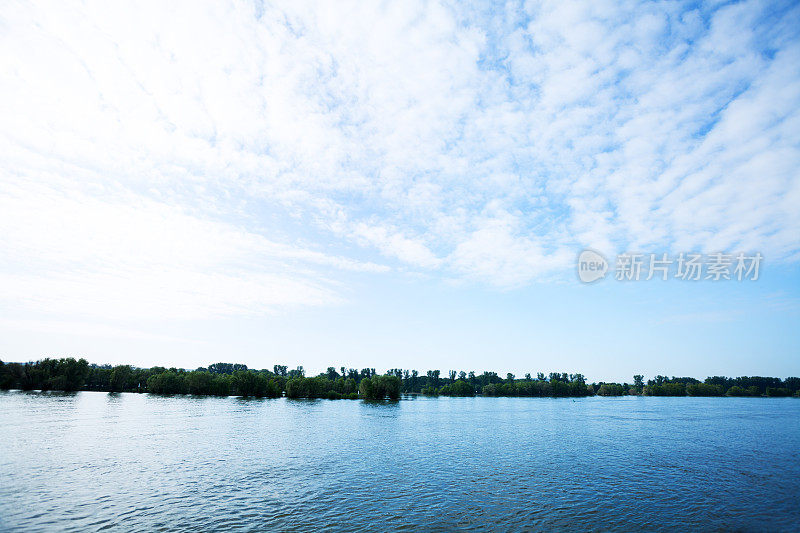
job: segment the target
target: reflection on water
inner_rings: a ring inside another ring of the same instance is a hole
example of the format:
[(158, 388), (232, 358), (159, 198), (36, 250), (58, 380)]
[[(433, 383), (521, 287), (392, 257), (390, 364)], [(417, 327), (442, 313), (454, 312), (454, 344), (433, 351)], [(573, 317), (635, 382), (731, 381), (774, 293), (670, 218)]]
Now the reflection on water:
[(116, 530), (313, 530), (456, 531), (544, 529), (660, 530), (691, 529), (797, 530), (800, 520), (800, 399), (628, 398), (547, 399), (517, 398), (416, 399), (391, 402), (221, 398), (94, 393), (0, 392), (0, 529), (72, 531)]

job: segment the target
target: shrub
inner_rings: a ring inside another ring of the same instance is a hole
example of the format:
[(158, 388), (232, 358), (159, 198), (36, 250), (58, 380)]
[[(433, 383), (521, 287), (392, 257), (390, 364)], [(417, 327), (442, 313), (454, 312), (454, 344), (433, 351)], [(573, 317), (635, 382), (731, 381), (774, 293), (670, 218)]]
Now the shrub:
[(625, 394), (625, 390), (623, 386), (617, 383), (604, 383), (600, 385), (600, 386), (596, 394), (602, 396), (621, 396)]
[(679, 382), (674, 383), (664, 383), (660, 385), (648, 385), (644, 390), (644, 395), (655, 396), (686, 396), (686, 389), (684, 384)]
[(255, 371), (249, 370), (237, 370), (232, 375), (230, 383), (232, 387), (239, 395), (247, 397), (249, 396), (260, 397), (276, 397), (281, 396), (282, 391), (279, 385), (275, 380)]
[(399, 378), (395, 376), (383, 375), (362, 379), (359, 389), (361, 395), (364, 399), (373, 400), (381, 400), (385, 398), (396, 400), (400, 397), (400, 388), (401, 382)]
[(171, 371), (166, 371), (150, 376), (147, 381), (147, 387), (149, 392), (157, 394), (180, 394), (185, 392), (184, 387), (184, 375)]
[(749, 391), (739, 386), (734, 385), (730, 387), (726, 393), (727, 396), (736, 397), (745, 397), (752, 396)]
[(449, 396), (454, 396), (465, 397), (474, 396), (475, 393), (473, 387), (467, 382), (461, 379), (459, 379), (451, 384), (441, 387), (438, 392), (442, 395)]
[(766, 387), (766, 395), (769, 397), (787, 397), (791, 395), (791, 391), (789, 389), (781, 387)]
[(686, 386), (686, 393), (690, 396), (724, 396), (724, 391), (722, 386), (714, 384), (700, 383), (691, 383)]

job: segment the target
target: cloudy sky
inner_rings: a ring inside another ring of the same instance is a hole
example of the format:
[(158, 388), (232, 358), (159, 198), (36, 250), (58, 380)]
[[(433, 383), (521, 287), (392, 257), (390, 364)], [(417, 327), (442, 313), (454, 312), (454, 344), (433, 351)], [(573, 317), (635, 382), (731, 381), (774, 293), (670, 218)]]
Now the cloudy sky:
[[(800, 375), (800, 8), (794, 2), (413, 2), (10, 2), (0, 6), (0, 358), (11, 361), (79, 354), (97, 362), (198, 366), (221, 360), (263, 367), (303, 364), (314, 372), (330, 365), (512, 371), (579, 371), (594, 379), (628, 379), (631, 373)], [(578, 282), (575, 257), (586, 246), (604, 253), (760, 252), (765, 259), (756, 282)]]

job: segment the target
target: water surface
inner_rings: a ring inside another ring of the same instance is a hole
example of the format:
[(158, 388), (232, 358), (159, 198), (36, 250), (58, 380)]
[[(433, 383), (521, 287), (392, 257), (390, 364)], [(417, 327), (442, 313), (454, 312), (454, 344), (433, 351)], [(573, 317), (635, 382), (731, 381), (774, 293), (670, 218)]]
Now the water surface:
[(391, 403), (351, 401), (173, 397), (85, 392), (69, 394), (0, 392), (0, 530), (49, 531), (204, 531), (226, 529), (241, 531), (326, 531), (617, 530), (800, 530), (800, 400), (763, 398), (621, 398), (549, 399), (527, 398), (419, 398)]

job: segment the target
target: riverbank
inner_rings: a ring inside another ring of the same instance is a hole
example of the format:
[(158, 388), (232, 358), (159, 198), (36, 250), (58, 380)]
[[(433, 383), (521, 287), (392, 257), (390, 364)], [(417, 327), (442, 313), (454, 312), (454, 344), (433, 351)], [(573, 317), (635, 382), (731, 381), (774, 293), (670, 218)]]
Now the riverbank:
[(783, 379), (774, 377), (746, 376), (731, 378), (720, 376), (707, 377), (703, 381), (689, 377), (670, 377), (658, 375), (646, 381), (644, 375), (634, 375), (632, 383), (587, 383), (583, 374), (549, 373), (527, 374), (520, 379), (509, 373), (503, 379), (495, 372), (485, 372), (481, 374), (451, 371), (443, 378), (439, 370), (428, 371), (423, 375), (415, 370), (391, 369), (385, 374), (378, 374), (374, 368), (354, 369), (329, 367), (325, 373), (308, 378), (302, 366), (290, 371), (286, 366), (274, 365), (273, 370), (253, 370), (242, 364), (218, 363), (194, 370), (158, 367), (140, 368), (129, 365), (104, 365), (90, 364), (84, 359), (65, 358), (47, 359), (26, 363), (0, 363), (0, 389), (118, 392), (145, 392), (168, 395), (182, 394), (206, 396), (222, 396), (310, 398), (340, 399), (395, 400), (403, 394), (420, 394), (432, 396), (541, 397), (568, 397), (641, 395), (648, 396), (800, 397), (800, 378), (794, 377)]

